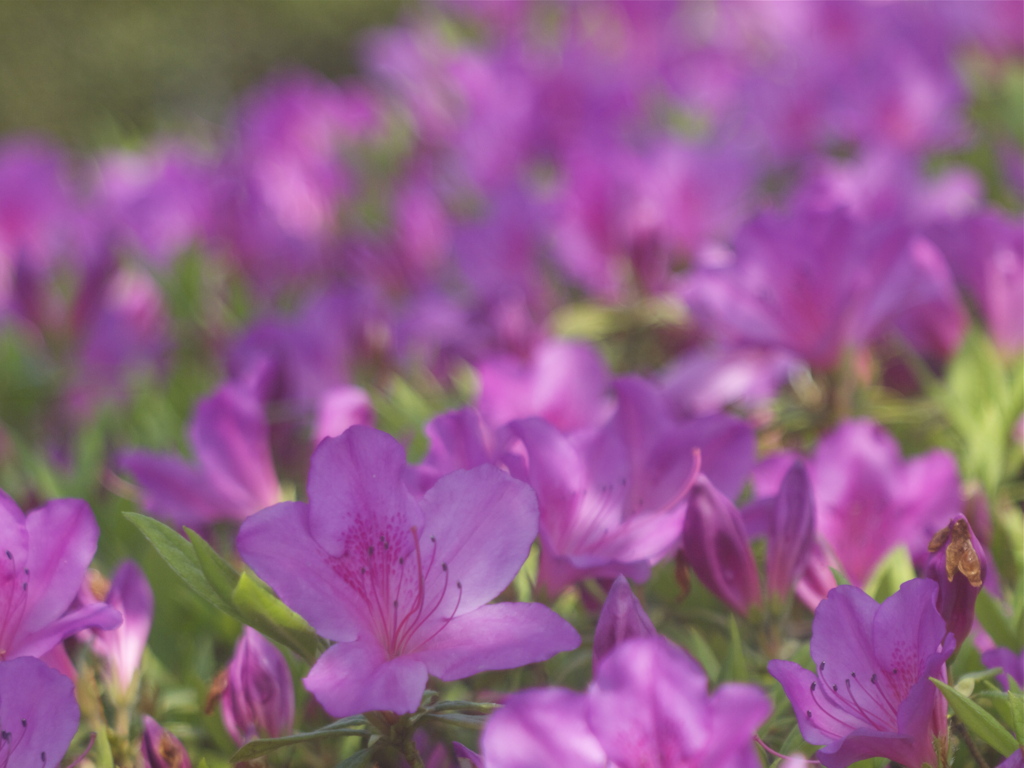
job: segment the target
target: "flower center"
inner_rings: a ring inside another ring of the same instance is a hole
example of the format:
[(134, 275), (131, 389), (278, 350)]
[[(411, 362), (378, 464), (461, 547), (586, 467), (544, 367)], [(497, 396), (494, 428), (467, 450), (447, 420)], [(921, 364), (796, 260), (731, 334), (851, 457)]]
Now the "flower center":
[(5, 659), (17, 628), (21, 623), (25, 613), (27, 604), (27, 591), (30, 574), (29, 569), (18, 563), (10, 550), (5, 550), (0, 565), (0, 663)]
[[(439, 559), (437, 540), (433, 535), (423, 542), (418, 528), (394, 529), (389, 527), (370, 536), (364, 529), (351, 536), (341, 556), (332, 559), (332, 568), (364, 601), (375, 633), (391, 659), (402, 654), (413, 644), (418, 647), (441, 631), (456, 615), (462, 596), (462, 582), (453, 579), (447, 563)], [(436, 623), (428, 636), (420, 631), (430, 622)], [(452, 588), (457, 591), (453, 606), (449, 592)]]

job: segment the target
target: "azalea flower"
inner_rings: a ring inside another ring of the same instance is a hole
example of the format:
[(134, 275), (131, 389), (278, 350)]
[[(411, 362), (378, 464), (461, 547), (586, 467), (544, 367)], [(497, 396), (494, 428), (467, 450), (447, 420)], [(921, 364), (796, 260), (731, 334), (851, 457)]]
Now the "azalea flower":
[(485, 768), (607, 768), (745, 768), (758, 763), (752, 740), (757, 727), (772, 713), (769, 697), (752, 685), (735, 683), (722, 685), (709, 696), (706, 676), (698, 664), (682, 650), (661, 636), (639, 636), (626, 639), (601, 661), (593, 683), (584, 694), (556, 687), (530, 690), (510, 695), (503, 709), (492, 715), (481, 737)]
[(140, 451), (129, 452), (122, 457), (122, 465), (134, 475), (142, 489), (142, 503), (147, 512), (181, 526), (200, 528), (225, 520), (239, 522), (255, 512), (281, 499), (281, 493), (270, 449), (268, 427), (261, 403), (243, 387), (228, 384), (223, 386), (200, 402), (190, 426), (190, 437), (198, 462), (190, 463), (179, 456)]
[(938, 764), (935, 744), (944, 749), (946, 738), (946, 702), (928, 678), (945, 678), (945, 664), (957, 646), (936, 606), (938, 585), (930, 579), (914, 579), (903, 584), (898, 592), (880, 605), (858, 588), (846, 584), (831, 591), (815, 612), (810, 649), (816, 667), (812, 672), (791, 661), (772, 660), (767, 669), (781, 684), (793, 707), (803, 738), (809, 743), (823, 745), (816, 758), (828, 768), (843, 768), (865, 758), (883, 757), (912, 768)]
[[(929, 539), (960, 511), (961, 503), (959, 477), (954, 457), (946, 451), (935, 450), (905, 460), (896, 439), (880, 425), (864, 418), (844, 422), (822, 439), (807, 462), (807, 470), (816, 503), (815, 527), (820, 538), (834, 557), (829, 564), (841, 566), (851, 583), (860, 586), (866, 583), (874, 569), (895, 546), (906, 545), (917, 564), (923, 566), (927, 560)], [(755, 470), (753, 481), (757, 495), (768, 496), (779, 492), (782, 477), (795, 460), (794, 454), (780, 453), (770, 458)], [(818, 567), (822, 555), (812, 550), (810, 566)]]
[(70, 679), (35, 658), (19, 658), (0, 663), (0, 734), (0, 765), (4, 768), (52, 768), (59, 765), (78, 727), (80, 712), (74, 693), (74, 685)]
[(364, 426), (353, 426), (340, 437), (324, 440), (313, 455), (308, 489), (309, 503), (280, 503), (257, 514), (242, 525), (237, 544), (241, 557), (323, 636), (336, 642), (316, 663), (304, 683), (333, 717), (343, 717), (370, 710), (387, 710), (400, 714), (417, 710), (430, 674), (449, 681), (487, 670), (512, 668), (539, 661), (580, 644), (579, 635), (567, 622), (539, 604), (503, 603), (486, 605), (506, 588), (525, 560), (537, 532), (537, 506), (529, 487), (490, 465), (445, 475), (418, 501), (402, 482), (408, 470), (403, 447), (389, 435)]
[(295, 715), (295, 700), (291, 673), (284, 657), (276, 647), (255, 629), (245, 626), (230, 663), (224, 673), (224, 686), (221, 698), (221, 714), (226, 730), (239, 745), (259, 735), (273, 737), (289, 734)]
[(728, 495), (739, 492), (753, 453), (753, 434), (741, 420), (725, 416), (683, 422), (672, 419), (663, 398), (653, 385), (638, 377), (626, 377), (617, 381), (618, 410), (598, 429), (565, 435), (540, 418), (512, 422), (508, 429), (521, 440), (530, 461), (526, 477), (537, 492), (541, 514), (541, 542), (540, 583), (553, 595), (581, 578), (613, 578), (621, 573), (634, 580), (646, 580), (652, 566), (672, 552), (682, 531), (686, 496), (701, 469)]
[(21, 656), (41, 656), (51, 651), (64, 639), (86, 628), (113, 629), (121, 624), (121, 613), (103, 602), (68, 611), (78, 592), (96, 548), (99, 530), (91, 511), (85, 501), (59, 498), (25, 516), (9, 496), (0, 491), (0, 663)]
[(100, 656), (106, 659), (109, 683), (123, 695), (130, 689), (135, 673), (140, 665), (153, 620), (154, 601), (152, 589), (142, 569), (132, 561), (126, 561), (116, 571), (105, 594), (95, 595), (89, 588), (98, 585), (101, 589), (106, 586), (98, 574), (80, 592), (82, 599), (86, 604), (97, 603), (99, 597), (106, 604), (119, 611), (123, 617), (123, 623), (114, 630), (100, 630), (93, 633), (92, 648)]

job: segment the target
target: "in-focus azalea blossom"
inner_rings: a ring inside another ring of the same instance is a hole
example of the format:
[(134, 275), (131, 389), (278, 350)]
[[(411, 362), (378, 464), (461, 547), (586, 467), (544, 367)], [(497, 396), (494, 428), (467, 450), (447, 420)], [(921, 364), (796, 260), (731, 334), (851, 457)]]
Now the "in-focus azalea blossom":
[(911, 768), (939, 764), (935, 746), (944, 751), (947, 735), (945, 700), (928, 678), (946, 678), (945, 664), (957, 646), (936, 606), (938, 585), (930, 579), (915, 579), (903, 584), (899, 591), (880, 605), (856, 586), (837, 586), (818, 607), (813, 622), (810, 649), (816, 668), (812, 672), (791, 661), (772, 660), (767, 669), (781, 683), (793, 707), (804, 740), (823, 746), (815, 755), (827, 768), (842, 768), (865, 758), (884, 757)]
[(244, 627), (242, 636), (236, 645), (235, 652), (225, 672), (224, 687), (221, 697), (221, 715), (227, 731), (239, 745), (258, 736), (273, 737), (290, 734), (295, 715), (295, 700), (291, 673), (281, 652), (255, 629)]
[(310, 503), (281, 503), (257, 514), (242, 526), (237, 545), (242, 558), (323, 636), (337, 642), (321, 656), (304, 682), (332, 716), (342, 717), (374, 709), (406, 713), (417, 710), (430, 674), (449, 681), (487, 670), (510, 668), (536, 662), (579, 645), (579, 634), (564, 620), (538, 603), (488, 603), (504, 590), (524, 562), (537, 532), (536, 498), (527, 486), (490, 465), (444, 475), (419, 501), (405, 488), (405, 450), (390, 435), (357, 425), (339, 437), (325, 440), (313, 455), (308, 491)]
[(40, 660), (32, 658), (19, 658), (0, 663), (0, 765), (4, 768), (54, 768), (59, 765), (78, 727), (80, 715), (72, 681)]
[(142, 489), (143, 506), (149, 513), (178, 525), (200, 528), (225, 520), (239, 522), (255, 512), (280, 500), (281, 493), (271, 455), (267, 423), (260, 401), (238, 385), (225, 385), (200, 402), (190, 427), (190, 439), (199, 463), (193, 464), (178, 456), (135, 451), (124, 454), (122, 465), (134, 475)]
[(121, 624), (121, 613), (104, 603), (69, 609), (79, 590), (96, 549), (99, 530), (89, 506), (79, 499), (61, 499), (52, 501), (25, 516), (11, 498), (0, 490), (0, 662), (22, 656), (43, 656), (70, 635), (87, 628), (113, 629)]
[(558, 688), (535, 689), (513, 694), (487, 724), (481, 741), (486, 768), (601, 768), (612, 765), (622, 768), (744, 768), (758, 764), (753, 739), (756, 729), (771, 713), (771, 702), (765, 694), (752, 685), (733, 683), (723, 685), (708, 695), (706, 673), (685, 652), (662, 637), (632, 637), (619, 645), (600, 663), (594, 681), (584, 694)]
[[(123, 617), (123, 623), (114, 630), (98, 630), (93, 633), (92, 647), (95, 652), (106, 660), (110, 683), (123, 695), (129, 690), (136, 671), (139, 667), (152, 625), (154, 605), (153, 592), (143, 571), (135, 562), (127, 561), (118, 568), (111, 580), (107, 594), (102, 596), (104, 603), (119, 611)], [(81, 592), (83, 601), (88, 605), (101, 595), (91, 595), (87, 585)]]

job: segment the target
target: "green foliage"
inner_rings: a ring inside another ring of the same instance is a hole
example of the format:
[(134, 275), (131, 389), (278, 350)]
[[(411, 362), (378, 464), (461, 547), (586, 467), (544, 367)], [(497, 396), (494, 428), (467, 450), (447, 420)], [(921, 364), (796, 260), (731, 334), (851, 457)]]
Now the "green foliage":
[(1010, 733), (987, 711), (955, 688), (935, 678), (931, 678), (932, 683), (942, 692), (956, 716), (972, 734), (982, 739), (1004, 756), (1008, 756), (1020, 747), (1014, 736)]

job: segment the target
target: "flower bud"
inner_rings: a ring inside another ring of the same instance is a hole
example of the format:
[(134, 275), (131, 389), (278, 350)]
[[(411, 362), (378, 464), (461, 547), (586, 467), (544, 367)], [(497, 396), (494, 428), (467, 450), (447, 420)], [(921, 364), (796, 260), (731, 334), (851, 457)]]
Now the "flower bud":
[(948, 631), (954, 634), (958, 649), (970, 632), (974, 621), (975, 603), (984, 581), (987, 570), (987, 559), (966, 518), (961, 514), (950, 521), (950, 525), (936, 533), (929, 545), (930, 556), (923, 575), (938, 582), (939, 588), (936, 606), (946, 623)]
[(691, 490), (682, 533), (683, 550), (696, 575), (707, 588), (740, 614), (745, 615), (751, 605), (760, 600), (760, 588), (757, 570), (741, 517), (732, 502), (718, 491), (705, 476), (701, 475)]
[(152, 624), (154, 604), (153, 593), (144, 573), (136, 563), (129, 560), (119, 567), (114, 576), (105, 602), (122, 613), (123, 623), (117, 629), (97, 631), (93, 649), (107, 658), (112, 685), (123, 694), (129, 689), (136, 671), (139, 668)]
[(615, 580), (607, 596), (595, 629), (593, 648), (593, 666), (595, 671), (602, 660), (618, 645), (630, 638), (635, 637), (656, 636), (657, 631), (630, 587), (626, 578), (620, 574)]
[(812, 487), (805, 466), (798, 460), (787, 472), (783, 479), (776, 498), (768, 535), (766, 567), (767, 591), (776, 599), (783, 599), (792, 592), (794, 584), (803, 574), (815, 540), (815, 507)]
[(144, 716), (142, 741), (140, 746), (144, 768), (192, 768), (192, 764), (187, 752), (179, 739), (166, 730), (149, 716)]
[(239, 745), (259, 736), (274, 737), (291, 733), (295, 710), (294, 688), (291, 674), (285, 659), (279, 650), (256, 630), (246, 627), (236, 646), (234, 655), (227, 669), (221, 701), (221, 713), (226, 730)]

